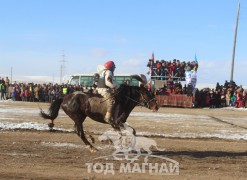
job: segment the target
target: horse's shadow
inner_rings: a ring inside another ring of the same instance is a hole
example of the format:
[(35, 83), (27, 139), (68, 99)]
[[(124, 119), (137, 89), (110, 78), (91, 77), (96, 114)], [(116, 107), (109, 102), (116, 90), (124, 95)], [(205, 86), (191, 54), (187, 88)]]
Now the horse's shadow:
[(153, 151), (152, 153), (153, 155), (176, 156), (189, 156), (197, 158), (217, 157), (233, 157), (231, 158), (238, 157), (242, 157), (246, 156), (247, 158), (247, 151), (245, 152), (235, 152), (217, 151)]

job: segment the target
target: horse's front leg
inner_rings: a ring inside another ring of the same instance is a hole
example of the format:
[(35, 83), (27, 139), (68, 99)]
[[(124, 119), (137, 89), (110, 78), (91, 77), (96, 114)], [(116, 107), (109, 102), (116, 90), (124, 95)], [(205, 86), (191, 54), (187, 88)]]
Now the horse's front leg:
[(124, 120), (125, 122), (126, 120), (126, 114), (124, 111), (120, 116), (116, 117), (116, 122), (115, 120), (116, 123), (115, 124), (119, 127), (123, 127)]

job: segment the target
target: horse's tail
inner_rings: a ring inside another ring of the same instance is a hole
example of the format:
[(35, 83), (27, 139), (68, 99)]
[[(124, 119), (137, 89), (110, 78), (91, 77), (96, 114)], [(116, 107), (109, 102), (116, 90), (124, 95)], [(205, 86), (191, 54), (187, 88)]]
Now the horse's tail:
[(60, 107), (63, 101), (63, 98), (58, 98), (60, 99), (55, 100), (51, 105), (49, 109), (49, 113), (48, 114), (46, 113), (41, 109), (40, 112), (41, 117), (45, 118), (43, 119), (48, 119), (53, 120), (57, 118)]

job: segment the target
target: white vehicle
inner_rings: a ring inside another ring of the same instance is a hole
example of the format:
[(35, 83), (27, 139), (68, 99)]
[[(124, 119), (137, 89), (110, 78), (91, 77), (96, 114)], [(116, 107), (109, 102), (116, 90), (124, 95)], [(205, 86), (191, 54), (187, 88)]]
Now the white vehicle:
[[(97, 80), (96, 75), (97, 73), (94, 74), (76, 74), (72, 75), (68, 82), (68, 84), (75, 85), (81, 85), (85, 87), (95, 86), (93, 85), (97, 84)], [(139, 86), (139, 81), (131, 77), (131, 74), (117, 74), (113, 76), (115, 77), (115, 81), (116, 82), (118, 86), (123, 83), (126, 83), (135, 86)]]

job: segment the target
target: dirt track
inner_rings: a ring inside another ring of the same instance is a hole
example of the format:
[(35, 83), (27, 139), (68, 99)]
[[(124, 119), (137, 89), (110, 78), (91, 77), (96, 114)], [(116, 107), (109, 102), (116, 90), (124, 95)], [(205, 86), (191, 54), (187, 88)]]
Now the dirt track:
[[(97, 161), (95, 159), (99, 157), (110, 155), (114, 150), (114, 146), (98, 141), (98, 136), (109, 128), (109, 126), (97, 123), (87, 119), (85, 123), (85, 130), (91, 133), (96, 140), (95, 145), (100, 151), (92, 153), (85, 147), (79, 137), (74, 132), (65, 132), (59, 131), (51, 132), (47, 130), (42, 131), (29, 129), (0, 130), (0, 159), (1, 163), (0, 170), (0, 179), (246, 179), (247, 175), (247, 141), (216, 138), (187, 138), (173, 137), (173, 138), (153, 136), (149, 138), (155, 140), (158, 147), (166, 150), (158, 152), (159, 156), (173, 159), (179, 163), (179, 175), (151, 174), (148, 171), (139, 173), (120, 173), (119, 168), (120, 164), (127, 161), (107, 160), (101, 159)], [(215, 129), (220, 128), (241, 129), (241, 132), (247, 131), (245, 123), (241, 122), (236, 125), (232, 123), (227, 124), (216, 121), (211, 121), (214, 123), (200, 127), (187, 127), (186, 132), (184, 127), (169, 121), (167, 126), (159, 126), (158, 123), (151, 127), (152, 121), (135, 121), (135, 117), (132, 116), (128, 121), (137, 131), (164, 132), (172, 132), (178, 129), (182, 133), (198, 130), (211, 133), (213, 125)], [(201, 115), (215, 117), (221, 120), (224, 117), (228, 117), (241, 119), (246, 117), (247, 111), (197, 109), (163, 108), (158, 111), (164, 113), (190, 115)], [(101, 173), (89, 172), (86, 163), (90, 162), (97, 163), (114, 163), (114, 175)], [(10, 117), (15, 118), (15, 122), (22, 121), (45, 123), (38, 115), (28, 114), (24, 117), (22, 113), (19, 117), (16, 113), (10, 113), (8, 114), (0, 114), (0, 122), (3, 122), (4, 118)], [(12, 109), (21, 108), (24, 110), (38, 109), (37, 103), (22, 103), (0, 102), (2, 108)], [(56, 127), (67, 129), (73, 129), (73, 122), (61, 112), (56, 121)], [(150, 158), (148, 162), (152, 164), (161, 163), (161, 159), (154, 158)], [(149, 112), (149, 110), (137, 107), (133, 112)], [(47, 109), (49, 104), (39, 104), (42, 108)], [(142, 162), (141, 158), (138, 163)]]

